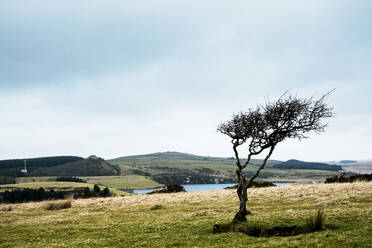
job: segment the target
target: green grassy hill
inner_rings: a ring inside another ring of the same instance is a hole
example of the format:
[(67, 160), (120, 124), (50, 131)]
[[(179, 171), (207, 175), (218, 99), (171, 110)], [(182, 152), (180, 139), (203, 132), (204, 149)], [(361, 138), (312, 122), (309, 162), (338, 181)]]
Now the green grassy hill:
[[(168, 152), (122, 157), (108, 161), (117, 165), (121, 168), (122, 175), (138, 175), (150, 178), (162, 184), (175, 183), (181, 184), (190, 183), (236, 183), (235, 170), (236, 168), (234, 158), (208, 157), (176, 152)], [(275, 169), (276, 165), (282, 163), (282, 161), (273, 160), (269, 160), (267, 167), (261, 172), (259, 180), (282, 181), (315, 180), (323, 180), (338, 173), (333, 170), (319, 170), (309, 167), (305, 169), (301, 168), (288, 170), (289, 169)], [(245, 170), (246, 176), (252, 176), (257, 169), (257, 165), (263, 161), (258, 159), (253, 161)]]
[[(72, 159), (72, 161), (67, 161), (62, 160), (57, 157), (33, 159), (28, 160), (28, 172), (26, 176), (20, 172), (23, 167), (23, 160), (17, 160), (16, 166), (12, 166), (14, 162), (6, 161), (0, 161), (0, 184), (19, 182), (41, 181), (42, 180), (53, 181), (56, 176), (70, 176), (87, 177), (89, 183), (98, 183), (105, 186), (116, 187), (123, 189), (130, 189), (149, 188), (156, 187), (163, 184), (176, 183), (180, 184), (217, 183), (236, 183), (236, 178), (235, 171), (236, 167), (234, 158), (230, 158), (203, 156), (177, 152), (160, 152), (151, 154), (122, 157), (106, 161), (95, 156), (85, 159), (78, 157), (61, 157)], [(323, 168), (320, 170), (311, 164), (302, 162), (296, 169), (289, 168), (275, 168), (283, 162), (275, 160), (269, 160), (265, 169), (260, 173), (259, 180), (274, 181), (285, 181), (289, 182), (302, 181), (324, 180), (339, 173), (331, 168)], [(253, 175), (257, 169), (257, 165), (263, 161), (256, 158), (246, 169), (244, 173), (249, 177)], [(12, 179), (3, 175), (7, 173), (14, 176)], [(21, 177), (13, 178), (21, 173)]]

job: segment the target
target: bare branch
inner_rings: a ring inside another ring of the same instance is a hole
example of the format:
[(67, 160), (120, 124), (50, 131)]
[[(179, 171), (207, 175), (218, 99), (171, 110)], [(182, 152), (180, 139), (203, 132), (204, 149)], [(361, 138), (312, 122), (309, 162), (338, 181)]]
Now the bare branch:
[[(247, 200), (247, 189), (259, 175), (260, 171), (264, 168), (268, 160), (272, 154), (276, 145), (286, 139), (295, 138), (300, 140), (308, 137), (308, 133), (313, 130), (316, 134), (324, 131), (327, 124), (322, 121), (333, 116), (333, 108), (326, 105), (326, 100), (333, 90), (316, 100), (312, 97), (303, 99), (296, 96), (293, 96), (286, 92), (276, 101), (270, 102), (266, 99), (264, 105), (259, 105), (253, 109), (233, 115), (232, 119), (219, 125), (217, 131), (229, 136), (233, 145), (237, 168), (238, 186), (237, 192), (240, 200), (240, 208), (234, 219), (238, 221), (244, 220), (247, 213), (245, 205)], [(249, 163), (252, 157), (261, 153), (267, 149), (270, 150), (261, 165), (247, 184), (242, 171)], [(248, 144), (248, 154), (247, 159), (242, 166), (237, 148), (247, 142)]]
[(262, 169), (264, 169), (265, 166), (268, 160), (272, 154), (275, 148), (275, 146), (272, 146), (270, 149), (269, 153), (268, 153), (263, 162), (259, 168), (256, 172), (255, 175), (252, 176), (247, 185), (247, 187), (250, 187), (252, 184), (254, 180), (259, 174)]

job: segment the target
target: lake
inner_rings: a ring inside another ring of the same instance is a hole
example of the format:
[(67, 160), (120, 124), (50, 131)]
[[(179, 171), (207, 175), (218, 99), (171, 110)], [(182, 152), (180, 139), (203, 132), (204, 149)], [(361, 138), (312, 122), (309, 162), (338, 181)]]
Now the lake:
[[(230, 187), (235, 185), (237, 184), (184, 184), (186, 185), (182, 185), (185, 189), (188, 192), (207, 191), (212, 190), (216, 190), (223, 189), (226, 187)], [(138, 194), (145, 194), (154, 190), (156, 190), (153, 188), (151, 189), (137, 189), (133, 190), (133, 193)], [(275, 182), (272, 184), (275, 184), (277, 186), (283, 186), (288, 185), (293, 183), (285, 182)]]

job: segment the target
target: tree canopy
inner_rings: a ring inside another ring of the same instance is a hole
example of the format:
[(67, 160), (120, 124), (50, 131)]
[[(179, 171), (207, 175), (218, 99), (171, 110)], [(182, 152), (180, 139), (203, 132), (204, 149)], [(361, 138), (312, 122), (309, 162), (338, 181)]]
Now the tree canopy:
[[(322, 121), (333, 116), (333, 108), (328, 106), (325, 102), (330, 92), (317, 99), (312, 98), (301, 98), (285, 93), (276, 101), (272, 102), (267, 101), (263, 104), (247, 110), (246, 112), (240, 112), (233, 115), (232, 119), (223, 123), (218, 126), (217, 130), (231, 138), (237, 166), (237, 174), (239, 185), (237, 190), (241, 205), (240, 210), (234, 220), (244, 220), (247, 213), (245, 207), (247, 199), (247, 189), (265, 166), (269, 158), (272, 154), (277, 144), (287, 139), (294, 138), (301, 140), (308, 137), (308, 132), (313, 131), (317, 133), (323, 132), (327, 124)], [(254, 174), (247, 183), (242, 171), (249, 163), (252, 157), (259, 154), (268, 149), (268, 153), (255, 174)], [(248, 157), (242, 164), (237, 147), (246, 143), (248, 144)]]

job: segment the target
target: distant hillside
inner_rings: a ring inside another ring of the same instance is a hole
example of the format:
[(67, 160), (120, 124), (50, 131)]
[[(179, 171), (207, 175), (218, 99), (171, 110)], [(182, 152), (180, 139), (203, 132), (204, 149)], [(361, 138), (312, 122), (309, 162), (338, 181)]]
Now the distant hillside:
[(350, 172), (359, 173), (365, 174), (365, 173), (369, 174), (372, 173), (372, 161), (368, 161), (368, 160), (366, 161), (360, 161), (357, 163), (349, 163), (339, 164), (342, 166), (343, 170)]
[(0, 160), (0, 175), (7, 176), (22, 176), (25, 174), (20, 171), (24, 168), (24, 160), (28, 161), (27, 162), (27, 170), (30, 172), (39, 168), (53, 167), (67, 163), (75, 162), (83, 160), (85, 158), (74, 156), (55, 156), (51, 157), (45, 157), (26, 159)]
[(97, 176), (120, 175), (120, 168), (117, 166), (109, 163), (101, 158), (94, 156), (90, 156), (89, 158), (85, 159), (81, 157), (71, 156), (57, 156), (55, 157), (44, 157), (40, 158), (26, 159), (27, 163), (27, 173), (26, 175), (20, 170), (24, 169), (24, 159), (4, 160), (0, 161), (0, 176), (15, 177), (24, 176)]
[(40, 168), (31, 171), (27, 176), (109, 176), (120, 175), (120, 168), (117, 166), (109, 163), (103, 159), (95, 156), (91, 156), (86, 159), (74, 162), (62, 164), (57, 166)]
[(276, 164), (271, 168), (278, 169), (301, 169), (314, 170), (318, 170), (337, 171), (342, 170), (341, 166), (329, 164), (312, 162), (307, 162), (296, 160), (288, 160), (288, 161), (281, 163)]
[[(235, 159), (232, 157), (229, 158), (204, 156), (199, 156), (191, 154), (176, 152), (160, 152), (150, 154), (121, 157), (108, 161), (117, 165), (121, 168), (122, 175), (138, 175), (148, 177), (157, 182), (163, 184), (176, 183), (180, 184), (216, 183), (236, 183), (236, 171)], [(338, 171), (322, 170), (312, 167), (307, 170), (300, 170), (277, 169), (274, 167), (284, 161), (269, 160), (265, 169), (261, 171), (258, 180), (271, 180), (273, 181), (284, 180), (288, 181), (306, 179), (304, 180), (323, 180), (327, 177), (335, 175)], [(253, 176), (257, 170), (257, 166), (262, 163), (262, 159), (253, 159), (244, 171), (244, 174), (248, 177)]]
[(235, 159), (233, 158), (211, 157), (207, 156), (201, 156), (185, 153), (170, 151), (166, 151), (168, 152), (159, 152), (150, 154), (138, 155), (120, 157), (115, 159), (110, 160), (113, 162), (117, 162), (133, 160), (200, 160), (209, 161), (207, 160), (214, 161), (232, 161)]
[(355, 160), (342, 160), (338, 163), (344, 164), (357, 163), (359, 162)]
[[(186, 161), (203, 161), (218, 162), (231, 163), (235, 163), (235, 157), (218, 157), (202, 156), (185, 153), (178, 152), (172, 151), (168, 151), (166, 152), (160, 152), (149, 154), (139, 155), (127, 156), (116, 158), (109, 161), (112, 162), (123, 162), (127, 161), (146, 160), (165, 160)], [(283, 161), (272, 160), (268, 160), (268, 168), (273, 164), (280, 163)], [(250, 164), (256, 165), (263, 161), (260, 159), (252, 159)]]

